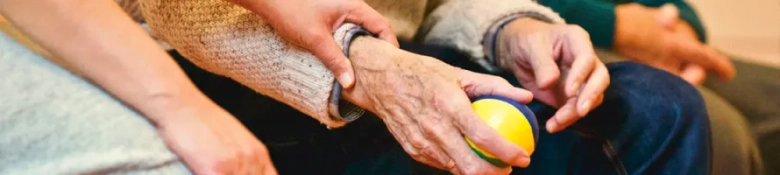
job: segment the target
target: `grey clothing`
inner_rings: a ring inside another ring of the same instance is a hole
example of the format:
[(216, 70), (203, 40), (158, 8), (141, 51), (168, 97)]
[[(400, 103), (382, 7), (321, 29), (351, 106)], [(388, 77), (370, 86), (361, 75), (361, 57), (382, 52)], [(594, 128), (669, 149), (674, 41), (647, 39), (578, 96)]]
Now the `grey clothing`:
[(732, 81), (728, 82), (721, 81), (716, 78), (708, 78), (703, 85), (716, 93), (731, 104), (737, 109), (744, 114), (757, 141), (764, 162), (766, 174), (776, 175), (780, 174), (780, 154), (780, 69), (756, 64), (734, 60), (734, 64), (737, 72), (736, 76)]
[(37, 174), (190, 174), (188, 169), (179, 160), (165, 145), (153, 126), (144, 118), (99, 88), (42, 57), (16, 42), (7, 35), (0, 31), (0, 118), (0, 175)]

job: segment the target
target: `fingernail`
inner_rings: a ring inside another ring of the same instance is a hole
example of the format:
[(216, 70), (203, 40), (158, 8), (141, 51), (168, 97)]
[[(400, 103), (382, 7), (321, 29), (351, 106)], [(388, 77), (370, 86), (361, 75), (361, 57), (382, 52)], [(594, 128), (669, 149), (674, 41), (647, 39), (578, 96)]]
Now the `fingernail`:
[(591, 100), (587, 100), (581, 104), (580, 108), (581, 114), (584, 114), (591, 110), (592, 103)]
[(526, 167), (530, 164), (530, 160), (531, 161), (529, 157), (522, 157), (518, 158), (515, 162), (516, 163), (515, 166)]
[(353, 80), (353, 76), (349, 73), (344, 73), (339, 76), (339, 83), (341, 84), (342, 88), (350, 88), (352, 85), (354, 81)]
[(519, 156), (514, 160), (512, 164), (516, 166), (522, 166), (526, 164), (529, 160), (529, 155), (527, 151), (523, 149), (520, 149), (520, 156)]
[(557, 123), (551, 119), (551, 120), (547, 122), (546, 127), (546, 128), (549, 133), (553, 133), (557, 127)]

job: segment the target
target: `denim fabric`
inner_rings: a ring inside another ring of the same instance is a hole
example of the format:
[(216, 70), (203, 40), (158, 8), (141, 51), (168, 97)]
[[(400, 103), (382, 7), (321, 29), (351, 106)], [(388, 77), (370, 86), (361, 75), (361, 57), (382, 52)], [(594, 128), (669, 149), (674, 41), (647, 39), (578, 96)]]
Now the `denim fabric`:
[[(612, 83), (605, 94), (604, 103), (570, 129), (556, 134), (540, 133), (539, 142), (530, 167), (523, 169), (516, 168), (514, 174), (707, 174), (710, 168), (710, 147), (709, 123), (702, 100), (696, 89), (676, 77), (661, 71), (633, 63), (608, 64)], [(173, 55), (201, 90), (244, 123), (253, 133), (267, 145), (274, 163), (280, 174), (436, 174), (445, 173), (417, 163), (406, 154), (389, 133), (380, 120), (374, 116), (364, 116), (343, 128), (331, 130), (293, 109), (271, 99), (260, 95), (228, 79), (204, 72), (182, 58), (174, 51)], [(403, 43), (401, 48), (417, 53), (435, 57), (452, 65), (478, 72), (485, 72), (482, 68), (468, 61), (463, 55), (451, 50)], [(557, 110), (534, 100), (529, 106), (539, 117), (540, 127)], [(516, 85), (517, 81), (510, 76), (503, 76)]]

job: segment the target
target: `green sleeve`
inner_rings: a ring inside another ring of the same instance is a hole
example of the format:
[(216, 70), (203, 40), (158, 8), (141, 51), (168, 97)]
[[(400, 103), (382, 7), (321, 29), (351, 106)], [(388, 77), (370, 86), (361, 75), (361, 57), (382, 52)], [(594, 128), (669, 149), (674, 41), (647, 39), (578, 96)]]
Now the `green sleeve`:
[(674, 4), (679, 8), (680, 14), (680, 18), (685, 21), (694, 28), (700, 40), (700, 41), (705, 42), (707, 41), (706, 35), (706, 31), (698, 16), (695, 11), (692, 7), (682, 0), (678, 0), (680, 1), (675, 1)]
[(595, 0), (540, 0), (539, 3), (543, 5), (551, 8), (567, 21), (567, 23), (579, 25), (585, 29), (589, 34), (594, 45), (598, 47), (611, 48), (614, 40), (615, 28), (615, 4), (610, 2)]
[(589, 32), (591, 39), (595, 46), (606, 48), (611, 48), (614, 41), (615, 27), (615, 4), (622, 3), (636, 2), (648, 6), (655, 7), (659, 7), (664, 4), (670, 2), (676, 5), (680, 11), (680, 18), (690, 24), (694, 29), (702, 42), (706, 42), (706, 32), (694, 9), (683, 0), (616, 0), (612, 1), (606, 0), (539, 0), (540, 4), (550, 7), (569, 23), (579, 25)]
[(646, 6), (655, 7), (659, 7), (666, 3), (672, 3), (678, 7), (680, 14), (680, 18), (688, 23), (696, 32), (701, 42), (706, 42), (706, 31), (703, 26), (695, 10), (688, 4), (683, 0), (640, 0), (635, 2), (642, 4)]

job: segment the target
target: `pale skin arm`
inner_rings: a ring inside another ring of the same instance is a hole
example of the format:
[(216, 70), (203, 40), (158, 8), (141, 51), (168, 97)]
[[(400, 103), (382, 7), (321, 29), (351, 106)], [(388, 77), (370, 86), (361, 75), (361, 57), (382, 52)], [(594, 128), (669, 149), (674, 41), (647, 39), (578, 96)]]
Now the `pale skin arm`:
[(0, 13), (22, 31), (76, 72), (104, 89), (156, 124), (157, 130), (169, 148), (196, 174), (276, 174), (265, 146), (231, 115), (212, 102), (196, 88), (174, 61), (155, 42), (112, 1), (104, 0), (35, 0), (0, 0)]
[(98, 0), (77, 0), (73, 1), (47, 0), (32, 1), (24, 0), (0, 0), (0, 12), (19, 29), (53, 54), (74, 71), (78, 73), (111, 93), (127, 104), (143, 113), (154, 121), (163, 120), (151, 114), (167, 107), (172, 107), (169, 101), (173, 99), (188, 99), (183, 101), (198, 103), (206, 103), (207, 99), (195, 87), (171, 58), (157, 44), (112, 1)]

